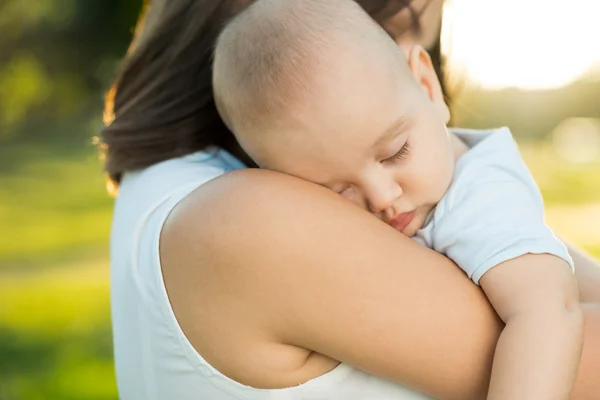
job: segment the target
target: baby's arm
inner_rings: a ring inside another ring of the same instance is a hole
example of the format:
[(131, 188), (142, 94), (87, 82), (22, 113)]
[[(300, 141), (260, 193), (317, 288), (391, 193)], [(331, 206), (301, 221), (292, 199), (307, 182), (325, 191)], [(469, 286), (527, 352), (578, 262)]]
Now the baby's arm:
[(583, 322), (571, 259), (565, 247), (545, 224), (542, 196), (518, 151), (508, 130), (499, 130), (472, 149), (458, 161), (452, 186), (437, 207), (433, 222), (432, 247), (455, 261), (475, 283), (480, 284), (497, 312), (506, 324), (496, 349), (488, 399), (533, 399), (537, 400), (568, 399), (574, 383), (582, 346)]
[(480, 284), (496, 311), (506, 324), (497, 345), (493, 365), (488, 400), (505, 399), (565, 400), (569, 398), (574, 382), (581, 353), (583, 337), (583, 318), (579, 304), (576, 281), (567, 263), (560, 258), (549, 254), (527, 254), (504, 262), (489, 270), (480, 280)]

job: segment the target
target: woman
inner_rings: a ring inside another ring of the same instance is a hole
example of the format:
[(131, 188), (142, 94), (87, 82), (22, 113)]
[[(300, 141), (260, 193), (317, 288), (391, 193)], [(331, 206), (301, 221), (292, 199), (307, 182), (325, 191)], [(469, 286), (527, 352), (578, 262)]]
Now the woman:
[[(210, 59), (215, 38), (224, 21), (247, 6), (248, 1), (170, 0), (169, 5), (154, 9), (123, 66), (114, 90), (114, 120), (104, 133), (108, 173), (119, 186), (112, 236), (112, 306), (117, 374), (121, 398), (234, 399), (354, 398), (401, 399), (425, 398), (417, 392), (441, 399), (485, 399), (493, 352), (502, 325), (480, 291), (448, 259), (411, 241), (326, 189), (307, 182), (268, 171), (244, 169), (240, 160), (247, 160), (219, 118), (212, 101)], [(401, 43), (418, 40), (438, 31), (441, 1), (404, 3), (362, 0), (358, 2)], [(593, 304), (586, 306), (586, 342), (574, 399), (598, 399), (600, 388), (594, 376), (600, 363), (600, 308)], [(600, 270), (576, 254), (582, 302), (594, 302), (600, 287)], [(418, 23), (422, 30), (414, 29), (407, 21)]]

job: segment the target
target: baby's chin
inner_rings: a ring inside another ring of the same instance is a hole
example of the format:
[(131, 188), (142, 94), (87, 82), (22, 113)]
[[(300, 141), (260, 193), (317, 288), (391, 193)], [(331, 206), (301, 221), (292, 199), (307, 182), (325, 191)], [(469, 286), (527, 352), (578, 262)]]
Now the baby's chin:
[(409, 237), (413, 237), (417, 234), (418, 230), (422, 228), (422, 224), (418, 224), (414, 223), (417, 221), (413, 221), (410, 225), (405, 228), (401, 233)]
[(405, 236), (411, 237), (415, 236), (419, 230), (423, 227), (430, 212), (433, 210), (434, 206), (428, 206), (423, 206), (418, 209), (416, 214), (413, 220), (402, 232)]

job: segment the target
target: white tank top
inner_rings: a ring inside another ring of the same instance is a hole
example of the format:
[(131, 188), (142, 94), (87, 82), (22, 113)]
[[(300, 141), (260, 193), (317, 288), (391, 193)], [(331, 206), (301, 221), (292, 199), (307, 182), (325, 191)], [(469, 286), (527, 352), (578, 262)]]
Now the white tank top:
[(162, 276), (159, 254), (159, 236), (164, 222), (174, 206), (192, 191), (209, 180), (231, 170), (243, 168), (243, 164), (225, 151), (218, 149), (212, 149), (180, 158), (166, 161), (138, 172), (125, 174), (116, 200), (111, 238), (111, 305), (116, 371), (119, 395), (122, 400), (240, 400), (288, 400), (303, 399), (308, 400), (345, 399), (410, 400), (427, 399), (427, 397), (390, 382), (365, 373), (343, 363), (326, 374), (295, 387), (282, 389), (258, 389), (243, 385), (223, 375), (208, 363), (193, 347), (178, 324), (168, 299)]

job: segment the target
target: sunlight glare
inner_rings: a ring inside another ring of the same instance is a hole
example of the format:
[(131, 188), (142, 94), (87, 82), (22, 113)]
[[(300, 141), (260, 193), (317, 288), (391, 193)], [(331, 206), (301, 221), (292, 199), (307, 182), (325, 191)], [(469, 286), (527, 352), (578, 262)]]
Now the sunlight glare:
[(571, 83), (589, 70), (600, 58), (600, 47), (597, 42), (600, 37), (600, 0), (572, 0), (568, 2), (555, 0), (447, 0), (444, 12), (443, 45), (451, 70), (465, 75), (468, 80), (488, 89), (498, 89), (506, 87), (518, 87), (524, 89), (546, 89), (559, 87)]
[(553, 131), (551, 136), (554, 149), (556, 153), (568, 162), (582, 164), (600, 161), (600, 120), (592, 118), (569, 118), (557, 126)]

